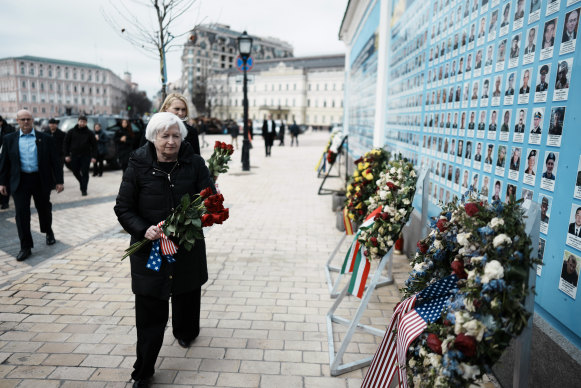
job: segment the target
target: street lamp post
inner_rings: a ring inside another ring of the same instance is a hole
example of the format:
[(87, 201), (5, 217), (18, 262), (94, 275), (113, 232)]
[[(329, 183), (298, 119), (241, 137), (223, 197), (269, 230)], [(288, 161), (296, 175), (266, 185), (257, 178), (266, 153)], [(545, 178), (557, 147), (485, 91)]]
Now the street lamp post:
[(250, 144), (248, 122), (248, 108), (247, 85), (247, 62), (251, 52), (253, 40), (245, 31), (238, 38), (238, 49), (243, 62), (243, 118), (244, 122), (243, 123), (244, 127), (243, 132), (242, 163), (242, 167), (243, 171), (250, 171), (250, 163), (249, 156)]

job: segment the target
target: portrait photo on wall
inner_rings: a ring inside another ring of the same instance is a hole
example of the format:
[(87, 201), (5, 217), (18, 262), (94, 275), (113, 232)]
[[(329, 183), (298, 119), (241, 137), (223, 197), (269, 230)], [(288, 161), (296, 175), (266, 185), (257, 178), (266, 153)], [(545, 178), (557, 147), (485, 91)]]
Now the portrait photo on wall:
[(497, 55), (497, 59), (496, 61), (495, 70), (496, 72), (504, 70), (505, 64), (507, 41), (505, 38), (498, 43)]
[(550, 78), (550, 64), (545, 64), (539, 67), (539, 71), (536, 78), (537, 79), (535, 89), (534, 103), (542, 102), (546, 102), (548, 90), (549, 86), (548, 81)]
[(541, 7), (542, 0), (530, 0), (528, 22), (528, 24), (530, 24), (540, 19)]
[(502, 7), (502, 15), (500, 25), (500, 31), (499, 35), (502, 36), (507, 34), (508, 32), (510, 22), (511, 10), (511, 5), (512, 4), (508, 3)]
[(553, 101), (563, 101), (568, 99), (569, 85), (571, 77), (573, 66), (573, 57), (561, 60), (558, 63), (557, 71), (554, 94), (553, 95)]
[(495, 175), (504, 176), (505, 171), (506, 159), (507, 149), (505, 145), (499, 145), (498, 148), (498, 152), (496, 165), (495, 170)]
[(518, 180), (519, 176), (520, 165), (521, 159), (521, 148), (519, 147), (512, 147), (511, 155), (509, 165), (509, 179)]
[(521, 81), (519, 91), (518, 104), (528, 104), (529, 100), (530, 87), (529, 83), (532, 70), (532, 68), (522, 69), (521, 77)]
[(516, 185), (514, 185), (509, 183), (508, 182), (505, 196), (506, 202), (514, 202), (516, 199)]
[(509, 109), (505, 109), (502, 114), (502, 122), (500, 130), (500, 140), (507, 141), (508, 141), (510, 131), (511, 119), (511, 110)]
[(541, 142), (542, 130), (545, 108), (543, 107), (536, 107), (533, 109), (532, 120), (533, 124), (529, 134), (529, 138), (528, 142), (531, 144), (535, 144), (539, 145)]
[(538, 159), (539, 151), (531, 148), (528, 152), (526, 162), (526, 167), (524, 173), (523, 183), (534, 186), (536, 178), (537, 164)]
[(521, 192), (521, 199), (523, 200), (522, 207), (526, 209), (529, 209), (532, 201), (533, 195), (534, 194), (532, 190), (524, 188), (523, 188)]
[(494, 62), (494, 46), (491, 44), (487, 46), (486, 52), (486, 56), (484, 66), (484, 74), (490, 74), (492, 71), (492, 66)]
[(572, 203), (571, 212), (570, 216), (569, 221), (566, 244), (578, 250), (581, 250), (581, 204)]
[(513, 27), (513, 31), (518, 29), (522, 27), (524, 23), (523, 24), (525, 12), (525, 0), (517, 0), (514, 12)]
[(491, 201), (502, 201), (502, 184), (501, 180), (496, 179), (494, 183), (494, 187), (493, 189)]
[(539, 264), (537, 264), (536, 273), (537, 276), (542, 276), (542, 268), (544, 264), (544, 259), (543, 261), (546, 242), (545, 238), (539, 237), (538, 254), (538, 259), (542, 262)]
[(544, 234), (548, 234), (548, 230), (552, 205), (552, 197), (543, 194), (539, 194), (539, 200), (541, 211), (540, 232)]
[(490, 140), (495, 140), (497, 135), (497, 129), (498, 111), (496, 110), (492, 110), (491, 113), (490, 118), (490, 122), (488, 126), (488, 134), (487, 138)]
[(550, 191), (554, 191), (555, 182), (557, 175), (559, 152), (545, 151), (545, 154), (543, 172), (541, 178), (541, 188)]
[(581, 199), (581, 154), (580, 156), (577, 170), (575, 182), (574, 197), (578, 199)]
[(553, 51), (554, 47), (557, 24), (558, 18), (555, 18), (545, 22), (544, 26), (542, 39), (541, 48), (540, 60), (551, 58), (553, 55)]
[(536, 49), (536, 45), (537, 33), (538, 25), (533, 27), (527, 30), (525, 46), (523, 58), (523, 64), (528, 64), (533, 62), (534, 60)]
[(576, 46), (576, 38), (578, 29), (579, 17), (580, 12), (581, 8), (577, 8), (567, 13), (565, 17), (563, 30), (560, 48), (559, 54), (566, 54), (574, 51)]
[(519, 57), (520, 53), (520, 46), (521, 38), (520, 34), (516, 34), (511, 38), (511, 42), (509, 54), (509, 63), (508, 67), (511, 68), (518, 66)]
[(494, 155), (493, 156), (494, 150), (494, 144), (487, 144), (486, 152), (486, 156), (484, 160), (484, 169), (485, 171), (490, 173), (492, 169), (492, 166)]
[(524, 140), (524, 134), (526, 130), (526, 120), (527, 108), (520, 108), (522, 109), (517, 109), (516, 114), (517, 115), (516, 120), (513, 137), (513, 142), (517, 142), (522, 143)]
[(490, 181), (490, 177), (485, 175), (483, 178), (482, 182), (482, 186), (479, 192), (480, 192), (480, 194), (481, 198), (486, 200), (488, 198), (489, 192)]
[(564, 252), (561, 273), (559, 281), (559, 290), (563, 291), (567, 295), (573, 299), (576, 299), (577, 288), (580, 268), (581, 264), (581, 257), (569, 251), (565, 250)]
[(550, 146), (560, 147), (562, 138), (563, 128), (565, 118), (566, 106), (562, 106), (560, 107), (552, 107), (547, 141), (547, 145)]

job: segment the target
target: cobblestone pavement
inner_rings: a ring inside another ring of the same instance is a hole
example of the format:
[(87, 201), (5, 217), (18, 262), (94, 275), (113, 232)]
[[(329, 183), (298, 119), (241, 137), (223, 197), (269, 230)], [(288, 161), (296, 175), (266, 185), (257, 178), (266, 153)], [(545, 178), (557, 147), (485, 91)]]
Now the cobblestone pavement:
[[(256, 138), (251, 153), (251, 172), (242, 172), (239, 151), (235, 153), (229, 173), (220, 177), (219, 185), (230, 211), (230, 219), (224, 224), (213, 227), (207, 235), (207, 245), (210, 281), (203, 287), (200, 335), (190, 349), (180, 348), (168, 330), (158, 361), (153, 383), (155, 387), (324, 387), (343, 388), (359, 387), (366, 368), (335, 377), (330, 377), (327, 332), (325, 316), (334, 301), (329, 296), (323, 269), (329, 255), (342, 236), (335, 226), (330, 196), (316, 196), (319, 183), (314, 167), (328, 139), (328, 133), (311, 133), (300, 136), (300, 147), (273, 147), (271, 158), (265, 158), (262, 139)], [(57, 244), (47, 248), (34, 213), (32, 225), (36, 245), (32, 257), (22, 263), (13, 259), (19, 249), (13, 206), (0, 214), (0, 387), (129, 387), (136, 338), (134, 326), (133, 297), (130, 288), (129, 263), (120, 261), (121, 254), (128, 245), (128, 236), (120, 228), (112, 211), (121, 176), (121, 171), (108, 171), (100, 178), (90, 178), (88, 197), (82, 197), (72, 173), (65, 173), (65, 191), (58, 195), (53, 192), (53, 223)], [(361, 322), (385, 329), (399, 296), (397, 284), (376, 290)], [(381, 339), (368, 334), (356, 334), (344, 358), (346, 362), (373, 354)], [(406, 260), (399, 256), (394, 263), (395, 280), (401, 285), (407, 270)], [(358, 306), (358, 299), (350, 298), (343, 303), (337, 313), (348, 318)], [(342, 340), (345, 330), (337, 324), (336, 342)], [(212, 150), (205, 148), (203, 152), (206, 159)], [(207, 137), (210, 141), (227, 137)]]

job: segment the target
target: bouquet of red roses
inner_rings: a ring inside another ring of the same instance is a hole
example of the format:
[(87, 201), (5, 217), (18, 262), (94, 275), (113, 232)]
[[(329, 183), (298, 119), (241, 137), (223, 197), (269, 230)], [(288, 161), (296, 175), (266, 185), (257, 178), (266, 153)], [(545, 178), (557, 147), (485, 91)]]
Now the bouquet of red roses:
[(212, 178), (215, 182), (219, 174), (227, 172), (228, 168), (228, 163), (231, 159), (231, 155), (233, 154), (234, 150), (232, 144), (227, 144), (223, 142), (216, 141), (215, 144), (213, 153), (208, 161), (208, 167)]
[[(180, 203), (166, 220), (160, 222), (157, 226), (161, 228), (163, 233), (162, 238), (164, 241), (161, 245), (168, 244), (173, 246), (170, 249), (177, 251), (177, 247), (168, 237), (174, 236), (179, 239), (178, 245), (183, 247), (190, 252), (197, 239), (203, 239), (202, 228), (216, 224), (220, 224), (229, 218), (229, 209), (223, 206), (224, 198), (222, 194), (212, 194), (212, 190), (209, 186), (192, 199), (188, 193), (182, 196)], [(151, 241), (145, 238), (142, 240), (133, 244), (126, 250), (122, 260), (138, 251)]]

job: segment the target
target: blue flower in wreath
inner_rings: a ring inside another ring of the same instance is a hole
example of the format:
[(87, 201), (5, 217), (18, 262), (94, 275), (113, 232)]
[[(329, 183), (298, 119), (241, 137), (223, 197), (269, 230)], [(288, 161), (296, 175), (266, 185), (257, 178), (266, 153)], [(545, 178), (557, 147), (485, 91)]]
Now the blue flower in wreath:
[(478, 232), (482, 235), (487, 236), (493, 234), (494, 234), (494, 230), (488, 226), (486, 226), (478, 228)]
[(484, 292), (499, 292), (503, 291), (506, 287), (506, 282), (502, 279), (493, 279), (488, 283), (484, 284), (482, 290)]

